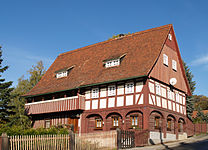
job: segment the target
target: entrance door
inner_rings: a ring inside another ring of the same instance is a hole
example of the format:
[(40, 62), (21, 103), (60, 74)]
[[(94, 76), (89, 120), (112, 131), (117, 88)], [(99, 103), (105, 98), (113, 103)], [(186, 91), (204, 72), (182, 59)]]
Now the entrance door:
[(74, 132), (77, 132), (78, 130), (78, 118), (69, 118), (68, 120), (68, 124), (73, 124), (74, 126)]

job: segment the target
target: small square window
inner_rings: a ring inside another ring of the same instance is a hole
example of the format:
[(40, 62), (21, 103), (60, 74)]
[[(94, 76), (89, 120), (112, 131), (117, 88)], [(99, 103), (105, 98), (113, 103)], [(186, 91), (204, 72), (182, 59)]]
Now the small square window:
[(126, 94), (130, 93), (134, 93), (134, 83), (132, 82), (130, 83), (126, 83), (125, 88), (125, 92)]
[(116, 86), (114, 85), (110, 85), (112, 86), (108, 86), (108, 96), (112, 96), (116, 95)]
[(168, 56), (165, 54), (163, 54), (163, 64), (167, 66), (168, 66)]
[(138, 126), (138, 116), (131, 116), (131, 125), (134, 126)]
[(113, 119), (113, 127), (118, 127), (119, 125), (119, 119), (120, 118), (116, 117), (111, 118)]
[(102, 119), (99, 118), (95, 120), (96, 122), (96, 128), (102, 128)]
[(48, 119), (49, 120), (45, 120), (45, 128), (50, 128), (50, 120)]
[(93, 88), (92, 91), (92, 98), (98, 98), (99, 96), (99, 88)]

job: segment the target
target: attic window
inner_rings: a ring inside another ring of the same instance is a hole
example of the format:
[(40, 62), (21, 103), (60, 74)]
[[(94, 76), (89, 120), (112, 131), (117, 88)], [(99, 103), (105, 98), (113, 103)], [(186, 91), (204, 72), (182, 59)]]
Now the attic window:
[(73, 69), (74, 66), (71, 67), (62, 69), (55, 72), (56, 76), (56, 78), (60, 78), (68, 76), (69, 72)]
[(120, 64), (120, 59), (116, 59), (114, 60), (110, 60), (106, 62), (105, 61), (105, 66), (106, 68), (115, 66), (119, 66)]
[(103, 61), (104, 66), (107, 68), (111, 67), (118, 66), (122, 63), (121, 62), (126, 55), (127, 54), (123, 54), (123, 55), (112, 56), (112, 57), (107, 59)]
[(169, 32), (168, 37), (168, 38), (171, 42), (172, 40), (172, 36)]

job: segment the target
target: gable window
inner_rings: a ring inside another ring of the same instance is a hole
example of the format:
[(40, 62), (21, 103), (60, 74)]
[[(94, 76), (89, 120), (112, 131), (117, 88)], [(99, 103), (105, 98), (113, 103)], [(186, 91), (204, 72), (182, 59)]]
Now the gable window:
[(56, 74), (56, 78), (60, 78), (65, 77), (68, 75), (68, 71), (61, 71), (63, 72), (59, 72)]
[(168, 66), (168, 56), (165, 54), (163, 54), (163, 64), (167, 66)]
[(113, 127), (118, 127), (119, 125), (119, 118), (115, 116), (116, 117), (112, 117), (113, 123)]
[(131, 93), (135, 92), (134, 91), (134, 83), (132, 82), (130, 83), (126, 83), (125, 88), (125, 92), (126, 94)]
[(99, 88), (93, 88), (92, 91), (92, 98), (98, 98), (99, 96)]
[(160, 118), (161, 117), (157, 116), (155, 118), (155, 129), (159, 129), (160, 127)]
[(131, 125), (134, 126), (138, 126), (138, 116), (131, 116)]
[(105, 61), (105, 66), (106, 68), (120, 65), (120, 59), (113, 59), (115, 60), (110, 60), (106, 62)]
[(50, 128), (50, 124), (51, 124), (49, 119), (48, 119), (46, 120), (45, 121), (45, 128)]
[(102, 119), (98, 118), (95, 120), (96, 125), (95, 123), (96, 127), (97, 128), (102, 128)]
[(169, 32), (168, 37), (168, 38), (171, 42), (172, 39), (172, 36)]
[(156, 93), (157, 95), (161, 95), (161, 89), (160, 84), (156, 83), (155, 85), (156, 87)]
[(167, 131), (171, 131), (171, 119), (167, 119)]
[(112, 86), (108, 86), (108, 96), (114, 96), (116, 93), (116, 86), (114, 85), (110, 85)]
[(174, 60), (172, 60), (172, 69), (176, 71), (177, 71), (177, 62)]

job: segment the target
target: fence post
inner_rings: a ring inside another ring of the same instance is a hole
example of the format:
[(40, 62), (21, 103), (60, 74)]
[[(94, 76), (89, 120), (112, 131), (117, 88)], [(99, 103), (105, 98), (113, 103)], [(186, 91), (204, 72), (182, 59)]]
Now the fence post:
[(117, 150), (119, 150), (120, 147), (121, 149), (121, 131), (118, 127), (116, 130), (117, 130)]
[(70, 138), (70, 142), (69, 140), (70, 146), (69, 144), (70, 150), (75, 150), (75, 135), (73, 131), (71, 129), (69, 133)]
[(2, 133), (2, 142), (1, 149), (4, 150), (9, 150), (9, 139), (6, 133)]

